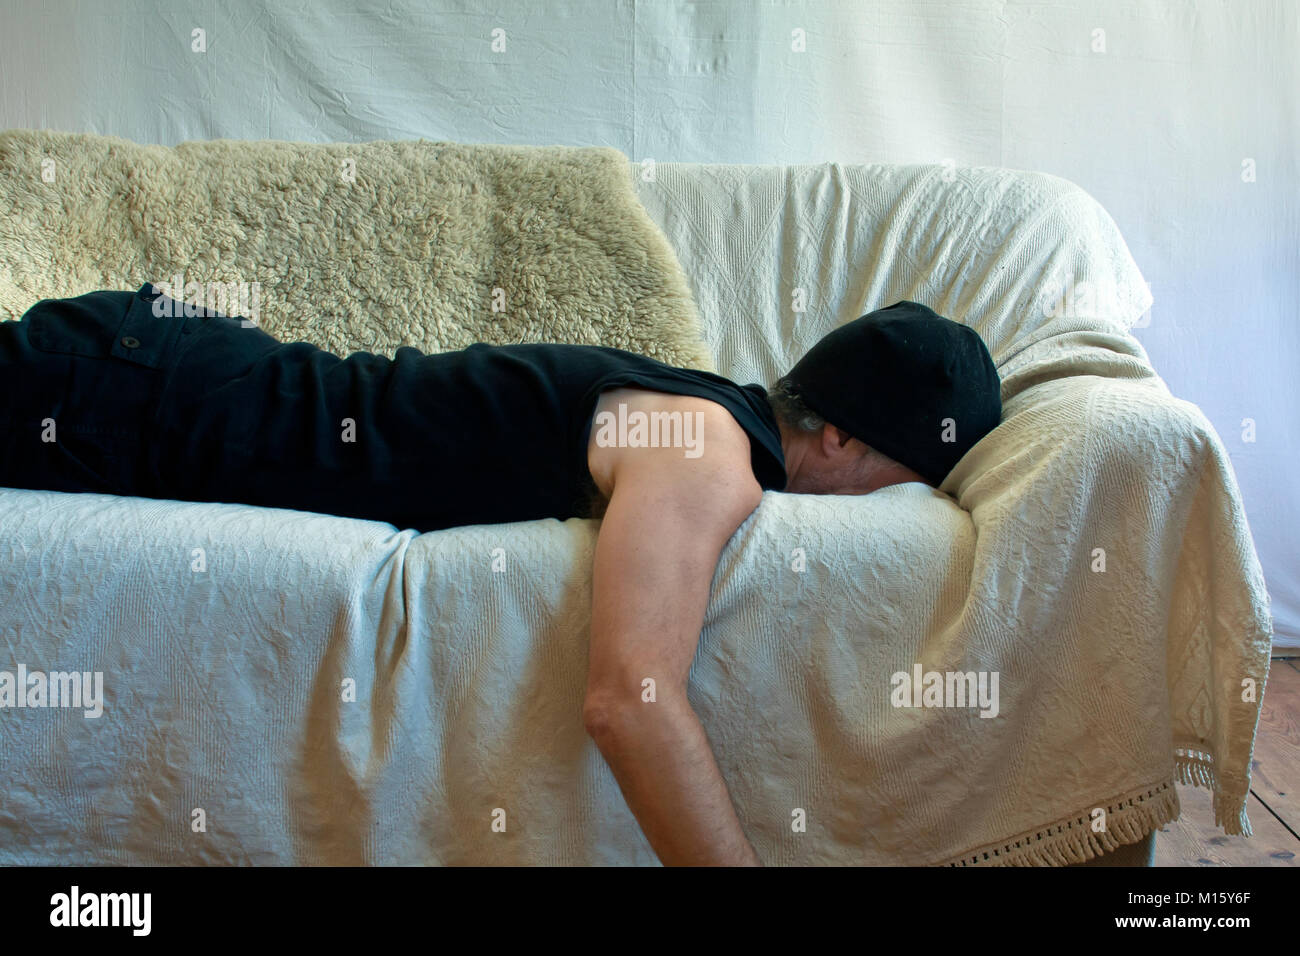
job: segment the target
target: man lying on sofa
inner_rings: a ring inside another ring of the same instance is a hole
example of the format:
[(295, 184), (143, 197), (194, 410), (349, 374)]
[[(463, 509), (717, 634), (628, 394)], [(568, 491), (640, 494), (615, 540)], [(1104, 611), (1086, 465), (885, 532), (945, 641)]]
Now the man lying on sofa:
[[(768, 491), (857, 495), (909, 480), (939, 486), (951, 467), (1001, 419), (999, 377), (979, 334), (914, 302), (902, 301), (841, 326), (818, 342), (771, 391), (615, 349), (572, 345), (473, 345), (461, 351), (427, 355), (405, 346), (392, 359), (360, 351), (342, 359), (306, 343), (282, 343), (245, 320), (182, 306), (147, 284), (137, 291), (102, 291), (38, 302), (17, 322), (0, 322), (0, 486), (261, 505), (380, 520), (425, 531), (462, 525), (571, 517), (601, 517), (594, 562), (591, 638), (584, 721), (653, 848), (665, 864), (758, 864), (686, 692), (688, 671), (701, 633), (714, 571), (724, 545)], [(642, 680), (657, 684), (657, 703), (642, 703)]]

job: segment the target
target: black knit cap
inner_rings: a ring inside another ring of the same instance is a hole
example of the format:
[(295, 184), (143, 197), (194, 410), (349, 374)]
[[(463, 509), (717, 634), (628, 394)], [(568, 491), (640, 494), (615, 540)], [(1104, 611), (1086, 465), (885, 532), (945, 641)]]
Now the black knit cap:
[[(815, 344), (787, 375), (804, 404), (830, 423), (913, 470), (937, 487), (966, 452), (1001, 421), (1000, 378), (986, 346), (976, 330), (941, 316), (919, 303), (905, 300), (867, 314), (832, 331)], [(946, 428), (945, 419), (953, 419), (954, 427)]]

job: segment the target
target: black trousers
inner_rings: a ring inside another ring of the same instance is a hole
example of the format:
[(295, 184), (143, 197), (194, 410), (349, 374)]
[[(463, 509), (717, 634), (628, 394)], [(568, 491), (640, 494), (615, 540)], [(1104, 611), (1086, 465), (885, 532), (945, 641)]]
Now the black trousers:
[[(38, 302), (16, 322), (0, 322), (0, 487), (268, 506), (389, 522), (422, 530), (448, 526), (451, 519), (429, 517), (429, 504), (456, 498), (432, 487), (448, 455), (431, 430), (427, 403), (440, 404), (426, 360), (411, 348), (398, 375), (392, 359), (362, 351), (340, 358), (307, 342), (281, 342), (242, 317), (185, 307), (146, 284), (135, 292), (106, 290)], [(361, 441), (341, 441), (340, 427), (349, 419)]]
[[(233, 374), (281, 343), (243, 320), (208, 311), (186, 318), (183, 306), (146, 284), (136, 291), (97, 291), (70, 298), (41, 300), (15, 322), (0, 322), (0, 486), (71, 492), (95, 492), (129, 496), (172, 497), (160, 476), (173, 374), (179, 361), (195, 346), (229, 352), (207, 365), (221, 375)], [(224, 327), (240, 329), (239, 336), (217, 334)]]

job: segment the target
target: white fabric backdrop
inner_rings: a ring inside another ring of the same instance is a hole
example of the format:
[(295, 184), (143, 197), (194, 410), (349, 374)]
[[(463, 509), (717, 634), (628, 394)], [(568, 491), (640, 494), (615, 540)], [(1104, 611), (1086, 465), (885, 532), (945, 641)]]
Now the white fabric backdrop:
[[(997, 165), (1054, 173), (1077, 182), (1101, 201), (1122, 229), (1156, 301), (1136, 332), (1174, 393), (1199, 405), (1229, 448), (1271, 593), (1278, 645), (1300, 646), (1300, 505), (1289, 491), (1300, 448), (1300, 175), (1296, 150), (1300, 108), (1300, 4), (1290, 0), (954, 0), (944, 3), (789, 0), (782, 2), (394, 0), (366, 5), (350, 0), (275, 3), (271, 0), (0, 0), (0, 125), (96, 132), (163, 144), (216, 137), (343, 141), (422, 137), (457, 141), (615, 146), (637, 160), (758, 163), (879, 162)], [(194, 29), (204, 30), (205, 51), (195, 51)]]

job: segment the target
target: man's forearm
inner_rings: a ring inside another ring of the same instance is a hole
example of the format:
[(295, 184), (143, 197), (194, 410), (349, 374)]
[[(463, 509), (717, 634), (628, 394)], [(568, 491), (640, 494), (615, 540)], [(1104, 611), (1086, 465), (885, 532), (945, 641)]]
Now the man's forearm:
[(613, 771), (625, 798), (652, 847), (664, 865), (761, 865), (739, 822), (702, 726), (683, 695), (674, 700), (618, 705), (605, 712), (592, 730), (592, 736)]

